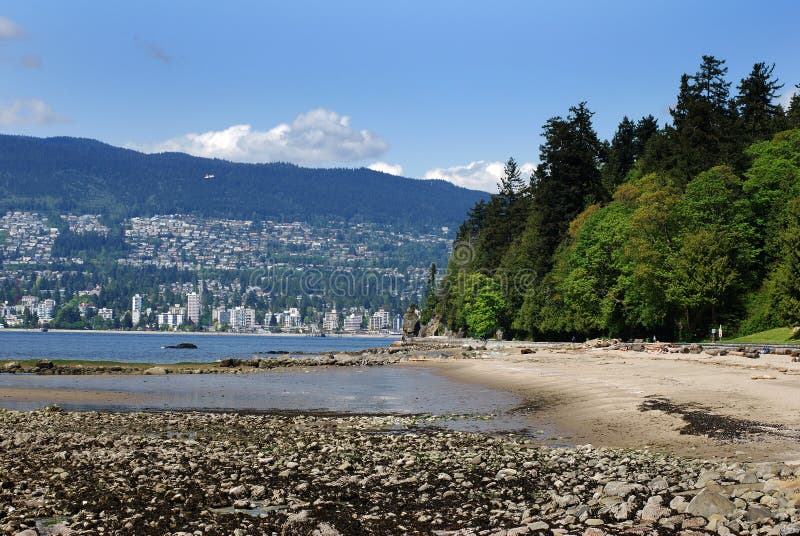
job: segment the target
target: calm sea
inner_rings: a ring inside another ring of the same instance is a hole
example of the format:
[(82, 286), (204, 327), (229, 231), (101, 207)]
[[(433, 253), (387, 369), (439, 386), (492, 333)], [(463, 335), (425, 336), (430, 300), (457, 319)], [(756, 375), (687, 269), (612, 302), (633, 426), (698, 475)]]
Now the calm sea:
[[(23, 332), (0, 330), (0, 360), (47, 359), (53, 360), (60, 359), (152, 363), (211, 362), (228, 357), (248, 358), (257, 352), (277, 351), (282, 352), (300, 352), (353, 351), (390, 345), (395, 339), (378, 337), (306, 337), (280, 336), (208, 335), (165, 333), (89, 333), (41, 332), (37, 331)], [(167, 349), (161, 347), (185, 343), (194, 343), (199, 348), (189, 350)]]

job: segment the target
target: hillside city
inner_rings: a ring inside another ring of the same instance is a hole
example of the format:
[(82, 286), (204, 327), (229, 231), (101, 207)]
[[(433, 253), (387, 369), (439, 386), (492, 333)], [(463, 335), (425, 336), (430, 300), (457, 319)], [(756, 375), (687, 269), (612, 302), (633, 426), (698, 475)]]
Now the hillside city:
[[(421, 303), (429, 270), (428, 259), (446, 259), (452, 239), (449, 228), (442, 227), (439, 234), (415, 234), (372, 223), (346, 224), (335, 220), (325, 224), (205, 218), (178, 214), (128, 218), (115, 227), (96, 214), (47, 216), (35, 211), (7, 211), (0, 219), (0, 318), (4, 327), (63, 327), (85, 329), (195, 330), (244, 332), (337, 333), (385, 333), (400, 330), (401, 314), (410, 303)], [(98, 272), (114, 270), (115, 280), (105, 280)]]

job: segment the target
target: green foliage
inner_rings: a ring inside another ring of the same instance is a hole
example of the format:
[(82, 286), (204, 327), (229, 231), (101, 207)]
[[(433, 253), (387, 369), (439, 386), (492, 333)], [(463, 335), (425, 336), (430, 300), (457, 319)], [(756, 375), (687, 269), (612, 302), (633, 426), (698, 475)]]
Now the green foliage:
[(800, 325), (800, 198), (796, 198), (789, 205), (787, 212), (787, 220), (786, 227), (781, 237), (782, 248), (779, 262), (772, 276), (771, 301), (776, 313), (777, 318), (785, 325), (795, 326)]
[(502, 314), (506, 307), (506, 302), (496, 282), (481, 273), (472, 273), (466, 280), (463, 298), (463, 312), (467, 333), (471, 336), (484, 339), (491, 338), (500, 327)]
[(651, 116), (635, 123), (624, 117), (611, 143), (599, 141), (591, 126), (591, 112), (582, 104), (571, 109), (567, 118), (555, 117), (545, 124), (539, 164), (528, 189), (521, 191), (520, 212), (511, 216), (501, 194), (475, 206), (461, 229), (436, 304), (436, 311), (451, 329), (474, 332), (473, 293), (463, 291), (481, 282), (495, 281), (506, 304), (494, 320), (507, 336), (530, 338), (567, 338), (571, 335), (698, 339), (706, 337), (711, 326), (723, 324), (729, 333), (744, 333), (800, 323), (800, 129), (775, 132), (784, 125), (796, 125), (800, 97), (794, 96), (786, 113), (774, 101), (781, 84), (772, 76), (773, 66), (757, 62), (731, 97), (724, 61), (705, 55), (697, 73), (683, 75), (671, 123), (659, 130)]

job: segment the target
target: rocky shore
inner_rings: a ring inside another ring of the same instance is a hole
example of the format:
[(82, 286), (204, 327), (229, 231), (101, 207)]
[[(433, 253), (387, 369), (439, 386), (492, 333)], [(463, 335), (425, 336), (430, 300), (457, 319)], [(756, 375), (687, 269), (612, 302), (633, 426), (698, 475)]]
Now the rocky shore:
[[(248, 358), (231, 357), (212, 363), (147, 364), (137, 363), (45, 360), (0, 361), (0, 373), (50, 375), (144, 374), (202, 374), (255, 372), (280, 368), (340, 366), (382, 366), (411, 360), (492, 359), (515, 354), (535, 361), (537, 352), (569, 354), (578, 354), (595, 351), (620, 354), (633, 353), (662, 354), (677, 357), (684, 356), (746, 358), (757, 360), (763, 357), (787, 356), (794, 362), (800, 361), (800, 348), (772, 348), (765, 354), (763, 346), (705, 347), (695, 344), (676, 345), (668, 343), (625, 342), (610, 340), (594, 340), (583, 343), (542, 343), (499, 341), (481, 341), (432, 337), (411, 339), (405, 342), (397, 341), (390, 346), (359, 351), (334, 353), (316, 353), (272, 351), (255, 354)], [(750, 367), (753, 361), (741, 360)]]
[(0, 373), (50, 375), (144, 374), (149, 375), (171, 374), (209, 374), (255, 372), (279, 368), (300, 367), (345, 366), (378, 366), (397, 363), (410, 357), (409, 350), (401, 347), (390, 347), (351, 352), (312, 354), (300, 352), (271, 352), (253, 355), (249, 358), (229, 357), (213, 363), (181, 363), (175, 364), (111, 363), (84, 361), (78, 362), (54, 360), (0, 361)]
[(34, 412), (0, 411), (0, 533), (24, 535), (47, 534), (263, 534), (300, 535), (375, 534), (502, 535), (539, 534), (599, 536), (605, 534), (752, 534), (787, 535), (800, 533), (800, 468), (780, 463), (747, 464), (675, 458), (646, 451), (616, 450), (585, 445), (574, 448), (546, 448), (514, 435), (493, 436), (438, 430), (435, 417), (355, 416), (288, 416), (192, 413), (68, 413), (52, 409)]

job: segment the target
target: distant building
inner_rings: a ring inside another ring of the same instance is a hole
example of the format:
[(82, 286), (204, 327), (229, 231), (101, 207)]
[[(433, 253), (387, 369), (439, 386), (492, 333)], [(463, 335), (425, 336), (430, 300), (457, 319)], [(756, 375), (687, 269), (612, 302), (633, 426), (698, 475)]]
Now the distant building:
[(32, 313), (36, 311), (36, 307), (38, 302), (38, 298), (34, 296), (26, 295), (21, 297), (21, 302), (20, 302), (24, 309), (29, 311)]
[(346, 332), (356, 332), (361, 330), (363, 321), (363, 315), (359, 313), (354, 312), (345, 317), (343, 330)]
[(230, 326), (235, 331), (245, 331), (252, 330), (255, 325), (255, 309), (240, 306), (229, 310), (230, 316)]
[(40, 302), (36, 307), (36, 313), (38, 317), (40, 323), (44, 324), (49, 322), (53, 320), (53, 316), (55, 311), (55, 301), (52, 299), (47, 299)]
[(391, 317), (390, 313), (381, 308), (374, 312), (370, 318), (369, 329), (372, 331), (378, 331), (391, 328)]
[(212, 309), (212, 322), (216, 322), (220, 325), (225, 324), (230, 324), (230, 311), (226, 308), (221, 307)]
[(398, 332), (402, 331), (403, 317), (402, 315), (398, 314), (396, 314), (393, 320), (392, 325), (392, 331)]
[(100, 308), (97, 313), (99, 317), (107, 321), (113, 320), (113, 310), (109, 308)]
[(335, 307), (330, 311), (325, 313), (323, 320), (323, 324), (322, 329), (325, 331), (336, 331), (339, 327), (338, 314)]
[(296, 308), (291, 308), (287, 311), (284, 311), (283, 319), (283, 323), (284, 327), (289, 328), (297, 328), (302, 326), (302, 318), (298, 309)]
[(78, 310), (81, 318), (85, 318), (96, 309), (91, 303), (87, 302), (80, 302), (78, 306)]
[(172, 329), (175, 329), (184, 323), (184, 315), (179, 313), (161, 313), (157, 315), (157, 321), (159, 328), (166, 326)]
[(0, 317), (4, 318), (10, 316), (15, 315), (16, 311), (16, 310), (13, 306), (9, 306), (7, 302), (3, 302), (5, 303), (0, 308)]
[(187, 297), (187, 316), (190, 321), (195, 324), (199, 324), (200, 320), (201, 312), (201, 306), (200, 295), (194, 292), (190, 292)]
[(141, 320), (142, 310), (142, 298), (139, 294), (135, 294), (132, 299), (131, 316), (131, 320), (133, 325), (135, 326), (139, 324)]

